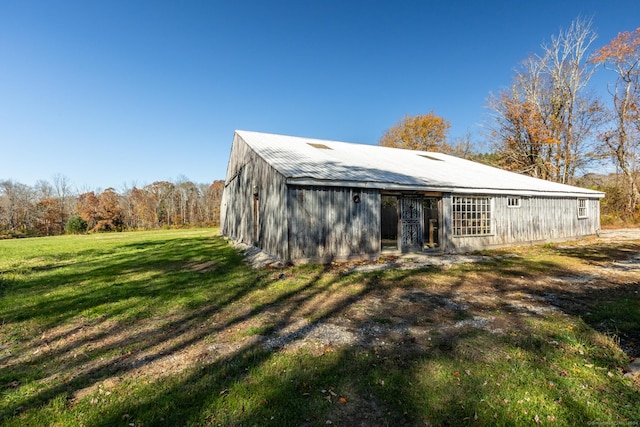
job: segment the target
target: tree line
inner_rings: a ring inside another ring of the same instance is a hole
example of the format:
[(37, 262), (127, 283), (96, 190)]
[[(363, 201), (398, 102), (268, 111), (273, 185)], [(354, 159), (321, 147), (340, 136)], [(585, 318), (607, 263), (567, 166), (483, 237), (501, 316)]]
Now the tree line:
[[(581, 175), (598, 165), (612, 165), (617, 171), (605, 180), (588, 180), (591, 184), (595, 182), (606, 183), (604, 187), (593, 186), (608, 193), (602, 204), (609, 214), (623, 221), (640, 222), (640, 29), (620, 33), (608, 43), (598, 48), (594, 47), (597, 36), (589, 19), (577, 18), (568, 28), (551, 37), (550, 41), (541, 45), (540, 51), (523, 60), (516, 70), (511, 85), (490, 96), (487, 104), (490, 115), (486, 121), (484, 137), (491, 148), (491, 153), (480, 154), (474, 151), (470, 135), (450, 143), (447, 137), (450, 122), (432, 113), (406, 117), (384, 133), (378, 144), (393, 147), (438, 151), (485, 162), (501, 168), (543, 179), (568, 184), (580, 184)], [(594, 92), (589, 83), (595, 72), (608, 72), (610, 77), (604, 98)]]
[(225, 181), (215, 181), (210, 184), (197, 184), (185, 179), (180, 179), (175, 182), (157, 181), (139, 188), (135, 186), (118, 191), (111, 187), (99, 192), (89, 191), (81, 193), (73, 190), (69, 179), (61, 175), (56, 175), (52, 182), (41, 180), (31, 187), (11, 180), (0, 181), (0, 237), (44, 236), (57, 235), (67, 232), (93, 232), (135, 230), (147, 230), (168, 227), (203, 226), (215, 226), (219, 225), (221, 199)]

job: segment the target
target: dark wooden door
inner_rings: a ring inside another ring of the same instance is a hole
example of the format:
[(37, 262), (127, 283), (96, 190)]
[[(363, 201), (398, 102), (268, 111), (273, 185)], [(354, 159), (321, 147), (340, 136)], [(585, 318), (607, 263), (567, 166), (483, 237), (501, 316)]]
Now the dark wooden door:
[(422, 197), (401, 197), (399, 200), (400, 213), (399, 217), (399, 248), (401, 252), (420, 251), (423, 247), (423, 220)]

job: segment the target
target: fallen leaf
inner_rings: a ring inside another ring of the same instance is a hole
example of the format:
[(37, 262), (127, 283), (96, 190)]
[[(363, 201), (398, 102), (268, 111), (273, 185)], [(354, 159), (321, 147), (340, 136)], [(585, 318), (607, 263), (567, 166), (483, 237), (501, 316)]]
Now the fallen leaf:
[(537, 424), (541, 424), (542, 422), (538, 415), (536, 414), (534, 418), (535, 423)]
[(347, 403), (347, 399), (341, 396), (340, 398), (339, 396), (339, 402), (342, 403)]

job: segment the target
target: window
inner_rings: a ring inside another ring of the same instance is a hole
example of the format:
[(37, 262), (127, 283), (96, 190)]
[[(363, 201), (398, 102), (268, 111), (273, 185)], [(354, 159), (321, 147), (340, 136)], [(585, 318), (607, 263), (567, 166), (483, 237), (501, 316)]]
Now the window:
[(587, 199), (577, 199), (578, 205), (578, 218), (586, 218), (588, 217), (587, 210)]
[(510, 207), (515, 208), (519, 208), (521, 205), (521, 199), (518, 197), (508, 197), (507, 200), (507, 206)]
[(469, 235), (473, 236), (488, 235), (492, 234), (491, 199), (487, 197), (453, 197), (453, 236), (465, 236)]

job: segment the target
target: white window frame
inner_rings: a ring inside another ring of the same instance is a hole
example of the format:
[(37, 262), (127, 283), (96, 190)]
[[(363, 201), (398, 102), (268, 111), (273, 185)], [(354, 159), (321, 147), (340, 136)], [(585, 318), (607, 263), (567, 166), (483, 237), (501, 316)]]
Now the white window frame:
[(464, 196), (454, 196), (452, 199), (452, 224), (454, 237), (476, 237), (493, 235), (493, 199), (490, 197)]
[(521, 206), (521, 199), (520, 197), (510, 196), (511, 197), (507, 197), (507, 204), (508, 208), (520, 208)]
[(577, 215), (579, 219), (589, 218), (588, 217), (588, 212), (587, 199), (585, 198), (578, 198), (577, 201)]

